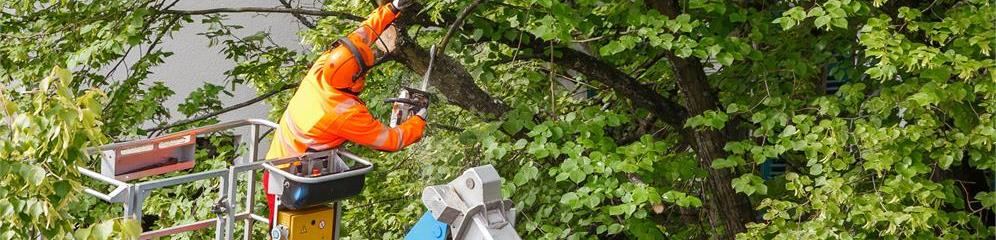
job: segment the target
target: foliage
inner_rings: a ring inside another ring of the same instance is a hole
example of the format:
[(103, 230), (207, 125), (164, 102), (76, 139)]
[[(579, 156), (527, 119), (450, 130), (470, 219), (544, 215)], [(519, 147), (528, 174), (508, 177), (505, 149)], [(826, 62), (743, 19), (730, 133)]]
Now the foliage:
[[(994, 30), (992, 25), (994, 6), (984, 1), (959, 2), (942, 9), (918, 6), (902, 6), (897, 9), (877, 9), (880, 4), (855, 1), (829, 1), (819, 6), (791, 8), (775, 20), (788, 34), (811, 33), (832, 53), (820, 53), (831, 60), (839, 58), (831, 55), (858, 50), (864, 54), (857, 61), (866, 67), (855, 67), (835, 74), (854, 78), (834, 95), (804, 98), (789, 94), (772, 94), (754, 111), (732, 110), (759, 125), (753, 133), (765, 142), (740, 141), (726, 146), (735, 156), (755, 165), (778, 156), (786, 157), (795, 170), (784, 175), (785, 183), (773, 186), (786, 189), (781, 194), (764, 196), (759, 203), (765, 222), (750, 225), (751, 230), (745, 236), (764, 238), (989, 238), (994, 230), (978, 213), (986, 210), (973, 199), (988, 194), (985, 189), (976, 196), (968, 195), (963, 178), (935, 176), (983, 171), (990, 180), (994, 163), (993, 104), (996, 100), (991, 89), (996, 80), (993, 69), (996, 64), (989, 50), (993, 46)], [(778, 55), (764, 54), (756, 62), (777, 62)], [(776, 86), (771, 92), (792, 91), (791, 86)], [(846, 22), (856, 20), (864, 23), (856, 27)], [(761, 79), (777, 81), (777, 77), (756, 76)], [(755, 63), (752, 70), (763, 69), (764, 65)]]
[(0, 89), (0, 104), (3, 112), (0, 133), (7, 140), (0, 142), (0, 178), (0, 207), (5, 217), (0, 220), (0, 235), (8, 239), (25, 239), (41, 237), (48, 239), (105, 239), (134, 238), (141, 231), (136, 221), (106, 220), (89, 224), (76, 222), (67, 209), (76, 204), (81, 192), (80, 176), (75, 167), (83, 165), (89, 158), (85, 148), (105, 142), (107, 138), (102, 134), (99, 109), (105, 96), (99, 91), (87, 91), (78, 97), (70, 91), (71, 75), (66, 69), (54, 68), (48, 77), (31, 84), (38, 87), (30, 92), (16, 92), (6, 88)]
[[(566, 114), (563, 118), (521, 128), (527, 137), (514, 141), (502, 140), (501, 136), (508, 136), (496, 130), (496, 126), (472, 132), (475, 136), (462, 139), (466, 145), (480, 146), (486, 159), (502, 159), (515, 163), (506, 165), (514, 174), (507, 175), (504, 193), (513, 197), (521, 211), (523, 234), (544, 239), (570, 239), (589, 238), (604, 234), (613, 235), (626, 232), (637, 238), (656, 238), (668, 231), (665, 225), (656, 224), (651, 215), (677, 216), (679, 208), (702, 207), (701, 199), (685, 192), (694, 190), (686, 184), (693, 179), (701, 177), (706, 173), (696, 168), (697, 164), (692, 155), (682, 151), (675, 151), (669, 147), (676, 144), (677, 138), (659, 139), (646, 135), (631, 143), (618, 143), (611, 136), (611, 131), (629, 121), (626, 115), (588, 107)], [(507, 119), (501, 127), (508, 130), (517, 121), (529, 121), (533, 117), (523, 108), (524, 113), (518, 116), (525, 119)], [(687, 169), (690, 171), (670, 172), (662, 169)], [(521, 130), (513, 130), (506, 133), (514, 135)]]
[[(519, 233), (529, 239), (678, 239), (728, 236), (714, 220), (716, 194), (703, 186), (710, 180), (709, 167), (736, 174), (725, 182), (756, 210), (756, 217), (738, 237), (747, 239), (854, 238), (905, 238), (990, 239), (995, 234), (993, 172), (996, 167), (996, 111), (995, 5), (985, 0), (888, 1), (882, 0), (769, 1), (589, 1), (512, 0), (484, 2), (468, 19), (444, 52), (464, 68), (439, 71), (467, 71), (475, 84), (512, 110), (496, 118), (448, 103), (447, 93), (436, 93), (429, 119), (433, 124), (463, 127), (455, 133), (432, 126), (423, 141), (401, 153), (382, 153), (356, 146), (347, 147), (377, 163), (363, 194), (345, 201), (344, 234), (349, 239), (400, 239), (424, 210), (419, 201), (422, 187), (447, 182), (471, 165), (494, 164), (505, 179), (503, 192), (517, 203)], [(47, 236), (131, 228), (125, 223), (94, 223), (120, 214), (118, 210), (89, 197), (76, 201), (60, 196), (57, 185), (70, 186), (61, 196), (79, 196), (79, 182), (72, 166), (90, 164), (80, 149), (102, 143), (105, 135), (118, 140), (143, 137), (142, 124), (162, 125), (172, 116), (161, 102), (175, 94), (148, 75), (155, 66), (172, 59), (155, 45), (183, 25), (208, 24), (209, 30), (202, 35), (237, 65), (226, 72), (230, 80), (222, 85), (204, 85), (176, 109), (188, 118), (222, 109), (218, 96), (234, 86), (248, 84), (263, 94), (290, 86), (300, 79), (317, 53), (358, 23), (337, 17), (305, 18), (317, 27), (300, 31), (300, 36), (312, 51), (298, 52), (298, 47), (274, 45), (266, 31), (242, 36), (222, 13), (195, 17), (164, 12), (169, 2), (148, 1), (50, 2), (21, 1), (3, 4), (0, 16), (0, 63), (6, 119), (15, 119), (0, 131), (21, 140), (0, 143), (9, 170), (0, 187), (21, 204), (13, 212), (28, 217), (36, 206), (73, 206), (77, 210), (44, 210), (46, 226), (34, 218), (5, 218), (0, 227), (25, 226)], [(589, 73), (595, 67), (619, 72), (660, 97), (654, 101), (691, 102), (677, 85), (680, 78), (673, 57), (700, 60), (718, 107), (673, 122), (629, 100), (629, 93), (613, 85), (622, 80)], [(150, 226), (163, 227), (212, 217), (206, 209), (218, 182), (206, 181), (155, 193), (144, 211), (159, 218)], [(402, 33), (423, 47), (438, 43), (451, 21), (470, 1), (424, 0), (417, 12), (405, 12)], [(376, 117), (386, 117), (388, 106), (379, 102), (419, 78), (403, 60), (383, 64), (372, 71), (363, 96)], [(226, 133), (210, 137), (213, 151), (201, 151), (197, 170), (221, 167), (243, 152)], [(721, 131), (728, 140), (717, 145), (726, 155), (705, 164), (697, 160), (695, 131)], [(369, 1), (326, 1), (322, 10), (364, 15), (372, 9)], [(107, 73), (136, 46), (149, 45), (124, 75)], [(280, 116), (292, 90), (266, 100), (274, 107), (270, 117)], [(68, 66), (75, 78), (47, 78), (53, 66)], [(572, 50), (591, 57), (585, 65), (562, 58)], [(785, 173), (769, 175), (766, 166), (773, 162), (785, 163)], [(50, 79), (52, 91), (45, 90), (31, 79)], [(659, 4), (678, 3), (674, 13), (661, 12)], [(211, 234), (200, 232), (178, 237), (204, 239)], [(213, 123), (212, 118), (179, 128)], [(68, 120), (88, 116), (90, 122)]]

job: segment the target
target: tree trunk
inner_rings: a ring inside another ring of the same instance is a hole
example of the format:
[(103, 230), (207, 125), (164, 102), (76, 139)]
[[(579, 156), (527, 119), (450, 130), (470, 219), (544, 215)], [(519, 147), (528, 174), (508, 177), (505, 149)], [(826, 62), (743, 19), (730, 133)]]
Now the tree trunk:
[[(717, 130), (696, 130), (686, 129), (689, 134), (696, 151), (696, 155), (701, 167), (707, 170), (708, 174), (705, 188), (712, 206), (708, 208), (708, 214), (711, 225), (723, 231), (717, 237), (721, 239), (733, 239), (736, 233), (744, 232), (746, 229), (744, 224), (751, 221), (753, 213), (749, 199), (735, 192), (731, 185), (734, 174), (727, 170), (710, 168), (715, 159), (726, 157), (724, 147), (727, 141), (723, 133)], [(668, 58), (677, 76), (677, 82), (687, 110), (690, 116), (700, 115), (708, 110), (716, 110), (718, 106), (718, 101), (707, 81), (706, 76), (699, 59), (692, 57), (683, 59), (669, 53)]]
[[(726, 157), (724, 149), (727, 139), (720, 130), (705, 130), (701, 131), (686, 129), (686, 138), (690, 137), (701, 167), (707, 170), (708, 175), (705, 187), (707, 191), (708, 202), (713, 206), (707, 208), (710, 224), (715, 228), (722, 231), (716, 238), (723, 239), (733, 239), (735, 234), (746, 231), (745, 223), (750, 222), (754, 213), (748, 198), (735, 192), (731, 185), (734, 174), (727, 170), (710, 168), (715, 159)], [(681, 58), (671, 53), (667, 53), (667, 57), (676, 75), (679, 89), (689, 116), (699, 115), (709, 110), (717, 110), (719, 105), (718, 100), (709, 84), (700, 60), (694, 57)], [(647, 5), (671, 18), (675, 18), (679, 13), (680, 8), (678, 2), (673, 0), (646, 0)]]

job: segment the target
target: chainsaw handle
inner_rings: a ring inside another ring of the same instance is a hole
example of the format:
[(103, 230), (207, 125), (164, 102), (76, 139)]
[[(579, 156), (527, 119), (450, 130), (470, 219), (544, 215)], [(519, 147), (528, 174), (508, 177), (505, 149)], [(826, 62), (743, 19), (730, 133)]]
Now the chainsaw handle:
[(419, 102), (413, 99), (409, 98), (388, 98), (383, 101), (386, 103), (402, 103), (414, 106), (417, 106), (422, 105)]

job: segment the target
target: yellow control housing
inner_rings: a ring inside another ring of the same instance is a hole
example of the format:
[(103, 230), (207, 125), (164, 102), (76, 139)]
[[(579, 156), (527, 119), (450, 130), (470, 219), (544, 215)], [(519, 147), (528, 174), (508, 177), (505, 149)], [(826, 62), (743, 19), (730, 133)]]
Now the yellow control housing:
[(330, 240), (334, 239), (335, 219), (334, 209), (326, 206), (318, 206), (300, 210), (282, 210), (278, 212), (277, 221), (279, 224), (286, 227), (288, 231), (286, 240)]

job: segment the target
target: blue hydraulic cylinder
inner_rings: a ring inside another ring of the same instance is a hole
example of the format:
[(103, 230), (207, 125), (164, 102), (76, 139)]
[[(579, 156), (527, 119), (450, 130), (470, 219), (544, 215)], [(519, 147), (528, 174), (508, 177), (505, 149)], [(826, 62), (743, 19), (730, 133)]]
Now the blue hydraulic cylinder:
[(405, 240), (446, 240), (448, 229), (448, 225), (442, 222), (435, 220), (430, 211), (426, 211), (417, 223), (410, 229), (405, 238)]

